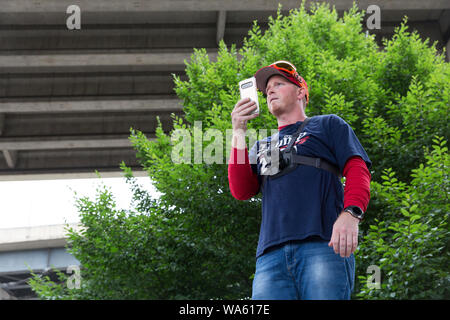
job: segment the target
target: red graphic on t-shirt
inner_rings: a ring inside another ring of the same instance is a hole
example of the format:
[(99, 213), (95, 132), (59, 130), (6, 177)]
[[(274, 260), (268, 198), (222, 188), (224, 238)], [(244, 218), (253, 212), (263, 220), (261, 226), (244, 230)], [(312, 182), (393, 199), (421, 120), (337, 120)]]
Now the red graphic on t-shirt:
[(303, 144), (309, 137), (310, 136), (306, 136), (300, 140), (297, 144)]

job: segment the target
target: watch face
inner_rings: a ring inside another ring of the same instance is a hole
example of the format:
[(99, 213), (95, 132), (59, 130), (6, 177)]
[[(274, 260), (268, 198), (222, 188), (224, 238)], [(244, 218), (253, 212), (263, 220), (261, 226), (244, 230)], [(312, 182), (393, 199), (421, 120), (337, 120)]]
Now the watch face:
[(362, 209), (358, 208), (360, 207), (354, 206), (349, 206), (345, 209), (349, 209), (347, 210), (351, 211), (352, 215), (359, 217), (361, 220), (363, 216), (364, 215)]
[(351, 208), (355, 213), (356, 214), (359, 216), (361, 216), (363, 213), (361, 209), (359, 207), (355, 206)]

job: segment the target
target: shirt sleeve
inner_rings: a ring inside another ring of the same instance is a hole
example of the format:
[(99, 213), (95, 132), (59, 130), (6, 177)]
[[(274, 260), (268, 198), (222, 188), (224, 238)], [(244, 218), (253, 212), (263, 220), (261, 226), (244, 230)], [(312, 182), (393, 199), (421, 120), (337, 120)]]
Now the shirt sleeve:
[(368, 169), (370, 170), (372, 163), (363, 147), (351, 127), (343, 119), (336, 115), (331, 115), (329, 121), (329, 128), (328, 136), (331, 141), (331, 145), (334, 151), (335, 155), (340, 171), (343, 172), (345, 165), (350, 158), (354, 156), (359, 156), (365, 163)]
[(247, 200), (249, 199), (258, 193), (260, 188), (257, 174), (253, 170), (249, 158), (247, 149), (242, 149), (232, 148), (229, 161), (228, 168), (228, 176), (230, 191), (234, 198), (238, 200)]
[(360, 207), (365, 213), (370, 199), (370, 185), (371, 175), (364, 161), (358, 156), (354, 156), (349, 159), (346, 164), (344, 169), (343, 174), (346, 178), (345, 186), (344, 191), (344, 208), (352, 205)]

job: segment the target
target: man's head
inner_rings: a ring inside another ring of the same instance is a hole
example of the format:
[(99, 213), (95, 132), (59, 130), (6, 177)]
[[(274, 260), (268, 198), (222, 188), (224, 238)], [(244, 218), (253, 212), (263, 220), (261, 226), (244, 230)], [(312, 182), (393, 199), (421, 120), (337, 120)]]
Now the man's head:
[(256, 72), (255, 76), (257, 84), (257, 88), (267, 97), (267, 102), (270, 112), (276, 116), (282, 113), (290, 112), (289, 109), (298, 108), (302, 103), (304, 108), (309, 100), (308, 86), (305, 81), (296, 71), (295, 66), (286, 61), (278, 61), (270, 65), (262, 68)]

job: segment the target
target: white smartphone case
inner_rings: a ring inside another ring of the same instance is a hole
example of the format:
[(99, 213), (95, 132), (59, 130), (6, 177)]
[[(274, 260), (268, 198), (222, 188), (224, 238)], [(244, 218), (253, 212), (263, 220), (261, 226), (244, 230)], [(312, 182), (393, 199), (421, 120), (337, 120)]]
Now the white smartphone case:
[(252, 99), (251, 100), (256, 102), (257, 109), (254, 109), (256, 110), (252, 112), (252, 114), (257, 113), (259, 113), (259, 105), (257, 92), (256, 81), (255, 77), (252, 77), (239, 82), (239, 87), (240, 91), (241, 99), (248, 98)]

